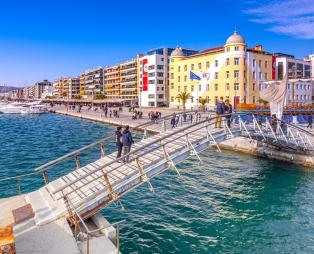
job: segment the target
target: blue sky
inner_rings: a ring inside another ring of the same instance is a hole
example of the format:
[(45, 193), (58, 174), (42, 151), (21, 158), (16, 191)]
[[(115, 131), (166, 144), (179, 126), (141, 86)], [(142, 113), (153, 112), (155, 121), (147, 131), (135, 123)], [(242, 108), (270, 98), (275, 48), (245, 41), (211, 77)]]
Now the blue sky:
[(267, 1), (214, 0), (174, 1), (170, 0), (148, 1), (107, 1), (103, 0), (85, 1), (62, 1), (58, 0), (50, 1), (1, 1), (0, 10), (0, 84), (15, 85), (19, 86), (28, 85), (43, 79), (55, 79), (61, 76), (77, 76), (86, 69), (92, 67), (110, 65), (135, 57), (138, 52), (145, 52), (150, 49), (161, 46), (182, 46), (201, 50), (211, 47), (223, 45), (236, 26), (239, 33), (244, 36), (249, 46), (262, 44), (267, 51), (293, 54), (300, 58), (314, 52), (314, 0), (281, 0)]

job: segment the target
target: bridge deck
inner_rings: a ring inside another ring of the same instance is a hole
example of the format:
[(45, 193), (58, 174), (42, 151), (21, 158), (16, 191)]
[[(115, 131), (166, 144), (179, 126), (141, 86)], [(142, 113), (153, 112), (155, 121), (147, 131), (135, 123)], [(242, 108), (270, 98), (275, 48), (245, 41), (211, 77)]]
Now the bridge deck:
[(152, 189), (150, 179), (171, 167), (178, 172), (175, 165), (181, 161), (191, 156), (197, 156), (200, 160), (198, 153), (212, 146), (216, 146), (223, 140), (237, 136), (242, 136), (260, 141), (273, 146), (286, 149), (291, 149), (295, 151), (313, 151), (313, 142), (309, 139), (308, 134), (299, 129), (291, 126), (284, 132), (280, 126), (278, 132), (274, 132), (269, 124), (261, 125), (254, 119), (253, 123), (245, 124), (239, 116), (239, 120), (230, 130), (225, 124), (223, 129), (217, 129), (213, 128), (213, 123), (207, 120), (192, 122), (181, 122), (178, 127), (172, 129), (164, 125), (162, 129), (168, 129), (145, 139), (143, 139), (133, 145), (129, 157), (129, 164), (116, 159), (116, 152), (103, 157), (98, 160), (77, 169), (48, 184), (37, 192), (29, 194), (29, 199), (36, 204), (32, 206), (37, 212), (35, 217), (36, 223), (41, 224), (54, 219), (71, 212), (69, 208), (69, 203), (85, 218), (90, 216), (105, 206), (112, 202), (116, 202), (120, 203), (120, 197), (140, 184), (147, 183), (150, 189)]

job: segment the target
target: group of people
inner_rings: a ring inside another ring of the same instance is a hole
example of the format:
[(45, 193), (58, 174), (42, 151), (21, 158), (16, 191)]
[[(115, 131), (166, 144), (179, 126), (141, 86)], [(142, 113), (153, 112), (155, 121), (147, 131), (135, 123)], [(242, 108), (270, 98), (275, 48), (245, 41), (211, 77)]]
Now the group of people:
[(131, 149), (131, 147), (134, 142), (132, 135), (129, 129), (129, 126), (126, 126), (122, 132), (122, 126), (118, 126), (116, 131), (115, 133), (115, 137), (116, 145), (118, 150), (117, 155), (117, 159), (121, 157), (123, 151), (123, 156), (125, 156), (122, 161), (125, 162), (129, 162), (129, 158), (128, 154), (130, 153)]
[(141, 119), (143, 115), (143, 112), (135, 110), (134, 110), (132, 114), (132, 120), (139, 119)]
[(215, 128), (222, 128), (221, 125), (222, 119), (222, 115), (226, 115), (225, 117), (226, 119), (227, 125), (230, 129), (231, 125), (231, 115), (233, 111), (233, 108), (228, 99), (227, 98), (224, 102), (222, 97), (219, 98), (221, 99), (217, 102), (216, 107), (216, 117)]
[(148, 113), (148, 118), (154, 122), (155, 122), (159, 119), (161, 118), (161, 112), (159, 112), (155, 111), (157, 112), (151, 111)]

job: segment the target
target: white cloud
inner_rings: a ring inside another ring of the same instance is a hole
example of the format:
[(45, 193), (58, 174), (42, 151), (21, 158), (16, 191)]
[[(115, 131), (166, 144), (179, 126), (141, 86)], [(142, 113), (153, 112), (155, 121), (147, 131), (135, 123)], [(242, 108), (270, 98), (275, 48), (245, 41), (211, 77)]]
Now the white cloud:
[(297, 38), (310, 39), (314, 39), (314, 0), (279, 0), (275, 1), (271, 1), (263, 5), (256, 6), (255, 2), (255, 7), (249, 8), (244, 12), (251, 16), (251, 21), (257, 23), (263, 24), (267, 24), (270, 26), (267, 30), (278, 33), (289, 35)]

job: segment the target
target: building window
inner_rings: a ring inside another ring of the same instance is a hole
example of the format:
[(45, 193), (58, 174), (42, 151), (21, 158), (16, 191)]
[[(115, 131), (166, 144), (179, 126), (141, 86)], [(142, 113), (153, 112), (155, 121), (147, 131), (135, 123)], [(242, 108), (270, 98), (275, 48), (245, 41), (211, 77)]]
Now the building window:
[(252, 88), (253, 91), (255, 91), (255, 83), (253, 83)]
[(210, 62), (208, 60), (206, 63), (206, 68), (208, 69), (210, 66)]
[(218, 72), (215, 72), (215, 77), (214, 75), (215, 79), (218, 79)]
[(209, 91), (209, 84), (206, 84), (206, 91)]
[(259, 60), (259, 66), (261, 69), (262, 62), (263, 61)]
[(239, 90), (239, 83), (234, 83), (234, 88), (235, 92), (237, 90)]
[(182, 71), (181, 70), (181, 66), (178, 66), (178, 72)]
[(218, 91), (218, 84), (215, 84), (214, 88), (215, 86), (215, 91)]
[(230, 59), (228, 58), (226, 58), (226, 65), (228, 66), (230, 63)]
[(255, 104), (255, 96), (253, 96), (252, 99), (253, 104)]
[(172, 95), (171, 100), (171, 102), (174, 102), (174, 97)]
[(246, 96), (244, 96), (244, 104), (246, 104)]
[(229, 71), (226, 71), (226, 78), (229, 78)]
[(227, 52), (230, 52), (230, 47), (227, 47)]
[(235, 46), (234, 50), (237, 51), (239, 51), (239, 47), (237, 46)]
[(157, 77), (163, 77), (163, 72), (157, 72)]
[(239, 58), (234, 58), (234, 65), (239, 65)]
[(209, 103), (209, 96), (206, 96), (206, 103)]
[(263, 73), (259, 72), (259, 77), (260, 81), (262, 78), (262, 74)]
[(195, 102), (194, 101), (194, 97), (192, 95), (191, 97), (191, 103)]
[(178, 76), (178, 82), (180, 82), (180, 76)]
[(253, 79), (256, 79), (256, 74), (254, 70), (253, 73)]
[(171, 79), (174, 79), (174, 73), (171, 73), (171, 77), (170, 75)]
[(198, 63), (198, 68), (201, 69), (202, 68), (202, 64), (200, 63)]
[(187, 65), (184, 65), (184, 71), (187, 71)]
[(240, 71), (236, 70), (234, 72), (234, 78), (239, 78), (239, 72)]
[(187, 92), (187, 86), (184, 86), (184, 92)]
[(157, 69), (159, 70), (163, 70), (163, 65), (157, 65)]
[(194, 70), (194, 64), (191, 64), (191, 70)]
[(191, 92), (195, 91), (194, 90), (194, 85), (192, 85), (191, 88)]
[(157, 84), (163, 84), (163, 80), (157, 80)]
[(148, 72), (148, 77), (155, 77), (155, 72), (150, 72), (149, 74)]
[(218, 60), (215, 60), (215, 67), (218, 67)]
[(180, 92), (180, 86), (178, 86), (178, 92)]
[(188, 81), (187, 80), (187, 76), (185, 74), (184, 78), (184, 82)]
[(253, 67), (257, 66), (256, 65), (256, 61), (257, 60), (253, 59)]
[(265, 68), (269, 67), (268, 66), (268, 62), (266, 60), (265, 62)]
[(226, 91), (229, 91), (230, 89), (230, 87), (229, 83), (226, 83)]

